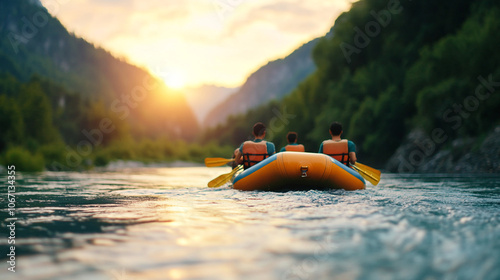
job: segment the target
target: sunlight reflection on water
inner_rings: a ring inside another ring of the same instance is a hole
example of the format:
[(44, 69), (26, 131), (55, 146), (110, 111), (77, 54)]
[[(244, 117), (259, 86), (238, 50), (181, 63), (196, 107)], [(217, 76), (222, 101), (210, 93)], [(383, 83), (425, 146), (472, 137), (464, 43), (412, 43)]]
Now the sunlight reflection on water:
[[(18, 238), (16, 244), (20, 256), (17, 274), (8, 273), (4, 260), (0, 266), (2, 279), (376, 279), (498, 279), (500, 275), (500, 185), (498, 177), (402, 176), (386, 175), (378, 187), (369, 186), (366, 190), (348, 192), (340, 190), (275, 193), (271, 192), (240, 192), (227, 187), (212, 189), (205, 187), (208, 181), (231, 169), (225, 168), (144, 168), (108, 171), (26, 174), (18, 180)], [(5, 228), (5, 213), (1, 213), (1, 227)], [(7, 245), (4, 237), (0, 242), (2, 248)]]

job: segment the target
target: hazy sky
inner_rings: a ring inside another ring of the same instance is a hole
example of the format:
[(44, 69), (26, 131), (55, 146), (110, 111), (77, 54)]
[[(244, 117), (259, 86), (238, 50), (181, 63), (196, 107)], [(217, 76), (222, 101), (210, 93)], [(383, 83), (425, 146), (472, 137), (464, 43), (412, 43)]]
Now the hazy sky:
[(350, 7), (351, 0), (108, 0), (42, 0), (42, 2), (71, 32), (109, 50), (115, 55), (125, 57), (131, 62), (148, 68), (174, 87), (207, 83), (229, 86), (239, 86), (250, 74), (268, 61), (285, 56), (302, 44), (314, 38), (326, 34), (339, 14)]

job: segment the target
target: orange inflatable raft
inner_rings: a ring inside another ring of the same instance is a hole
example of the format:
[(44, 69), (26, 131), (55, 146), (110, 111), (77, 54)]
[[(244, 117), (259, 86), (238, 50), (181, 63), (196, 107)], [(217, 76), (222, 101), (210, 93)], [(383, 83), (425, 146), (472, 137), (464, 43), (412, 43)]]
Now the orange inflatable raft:
[(259, 190), (269, 190), (273, 191), (294, 190), (321, 189), (337, 189), (354, 190), (365, 189), (365, 182), (359, 173), (327, 155), (315, 153), (295, 152), (283, 152), (274, 155), (249, 168), (236, 176), (233, 181), (233, 188), (246, 191)]

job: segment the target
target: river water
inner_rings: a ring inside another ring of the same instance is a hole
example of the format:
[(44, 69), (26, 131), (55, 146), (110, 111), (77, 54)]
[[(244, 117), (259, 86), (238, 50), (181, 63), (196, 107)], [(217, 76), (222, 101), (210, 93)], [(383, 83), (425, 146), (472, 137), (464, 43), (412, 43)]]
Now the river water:
[(258, 192), (242, 192), (226, 187), (212, 189), (205, 187), (208, 181), (230, 170), (226, 168), (141, 168), (59, 173), (17, 174), (16, 183), (15, 273), (9, 271), (8, 255), (10, 251), (7, 206), (7, 176), (1, 176), (2, 186), (0, 200), (0, 279), (239, 279), (500, 279), (500, 176), (407, 175), (383, 174), (381, 183), (375, 187), (369, 184), (366, 190), (349, 192), (344, 191)]

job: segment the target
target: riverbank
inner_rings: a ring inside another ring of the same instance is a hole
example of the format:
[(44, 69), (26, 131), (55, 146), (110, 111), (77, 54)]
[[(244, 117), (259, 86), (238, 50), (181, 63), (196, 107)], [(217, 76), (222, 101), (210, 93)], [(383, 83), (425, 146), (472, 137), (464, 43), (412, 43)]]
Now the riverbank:
[(500, 126), (497, 126), (489, 133), (484, 137), (478, 137), (460, 138), (453, 140), (448, 144), (444, 141), (439, 147), (438, 144), (443, 137), (431, 137), (419, 130), (412, 131), (408, 136), (404, 143), (397, 149), (386, 165), (387, 172), (404, 173), (500, 173)]
[(172, 141), (165, 139), (152, 140), (148, 139), (138, 140), (129, 139), (128, 141), (118, 141), (105, 145), (90, 147), (86, 150), (79, 146), (75, 147), (70, 147), (63, 144), (51, 145), (30, 148), (21, 146), (11, 147), (4, 152), (0, 154), (0, 164), (4, 168), (8, 165), (15, 165), (17, 170), (21, 171), (36, 172), (45, 170), (56, 171), (85, 170), (102, 167), (116, 168), (139, 167), (193, 167), (200, 166), (206, 157), (225, 157), (232, 154), (234, 148), (230, 146), (220, 146), (214, 143), (188, 143), (180, 140)]
[(164, 167), (170, 168), (189, 167), (201, 167), (205, 166), (204, 164), (197, 162), (183, 161), (161, 162), (147, 163), (138, 161), (128, 160), (116, 160), (109, 163), (103, 167), (99, 167), (99, 169), (110, 170), (116, 170), (128, 168), (142, 168), (151, 167), (155, 168)]

